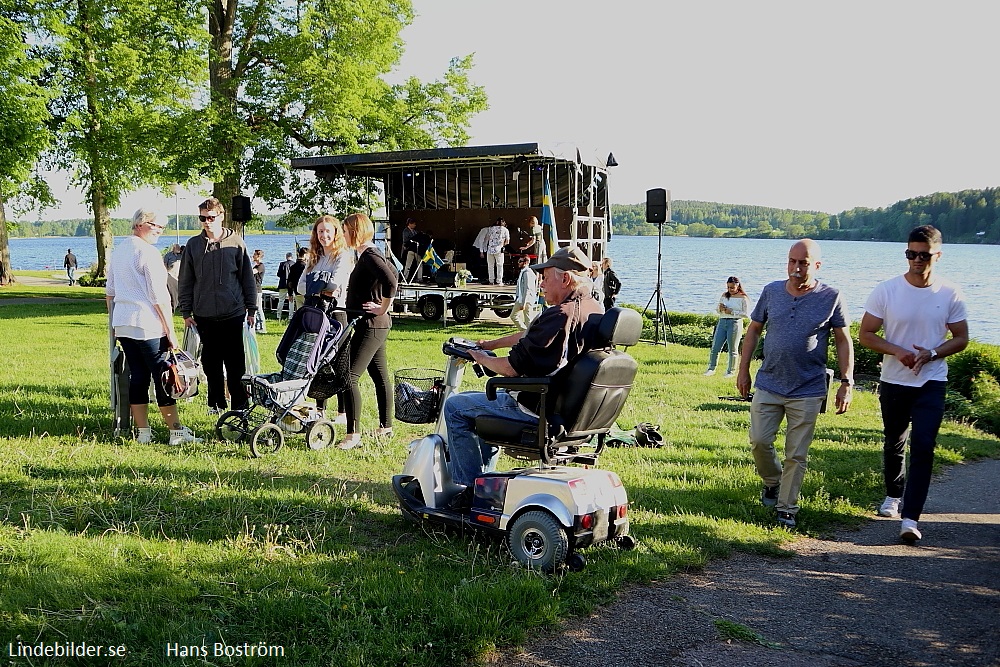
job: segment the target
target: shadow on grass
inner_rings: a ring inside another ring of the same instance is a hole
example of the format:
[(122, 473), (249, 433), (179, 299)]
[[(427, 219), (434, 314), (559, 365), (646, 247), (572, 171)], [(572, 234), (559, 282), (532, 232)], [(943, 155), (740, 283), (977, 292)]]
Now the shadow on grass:
[[(110, 392), (106, 379), (101, 388), (103, 392), (101, 410), (93, 411), (91, 407), (95, 400), (95, 385), (60, 383), (60, 395), (51, 394), (52, 385), (30, 384), (7, 385), (0, 394), (0, 414), (7, 416), (0, 421), (0, 436), (13, 437), (38, 437), (43, 434), (79, 436), (93, 434), (103, 441), (111, 442), (113, 434), (112, 417), (110, 405)], [(155, 411), (155, 403), (151, 408), (151, 413)]]
[(702, 403), (694, 407), (695, 410), (702, 411), (715, 411), (728, 412), (749, 413), (750, 402), (744, 400), (735, 393), (731, 398), (720, 396), (721, 401), (717, 402), (710, 402)]
[[(28, 307), (22, 306), (0, 307), (0, 320), (35, 320), (49, 316), (67, 317), (72, 316), (89, 316), (98, 313), (107, 313), (104, 299), (80, 298), (55, 301), (49, 303), (45, 302), (49, 297), (39, 297), (38, 302), (32, 304)], [(1, 306), (4, 300), (0, 300)], [(61, 299), (65, 297), (57, 297)]]
[(5, 522), (93, 536), (120, 531), (150, 539), (170, 539), (209, 542), (224, 540), (254, 540), (270, 530), (267, 526), (282, 526), (280, 541), (306, 540), (322, 548), (343, 546), (343, 542), (361, 542), (367, 548), (382, 548), (389, 544), (365, 526), (396, 522), (397, 518), (371, 512), (365, 498), (385, 497), (385, 485), (316, 475), (289, 475), (250, 470), (222, 472), (208, 469), (193, 471), (165, 465), (137, 466), (137, 464), (54, 467), (34, 464), (21, 467), (26, 480), (10, 476), (1, 484)]

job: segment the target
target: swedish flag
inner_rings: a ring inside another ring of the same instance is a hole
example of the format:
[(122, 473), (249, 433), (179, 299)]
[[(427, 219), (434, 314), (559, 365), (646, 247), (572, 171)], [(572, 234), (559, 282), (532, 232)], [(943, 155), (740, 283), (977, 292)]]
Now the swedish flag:
[(432, 244), (428, 246), (422, 261), (429, 265), (431, 272), (434, 273), (444, 265), (444, 260), (436, 253)]
[(549, 184), (548, 175), (546, 174), (543, 191), (541, 223), (545, 237), (545, 242), (550, 256), (558, 249), (556, 240), (557, 236), (556, 232), (554, 211), (552, 198)]

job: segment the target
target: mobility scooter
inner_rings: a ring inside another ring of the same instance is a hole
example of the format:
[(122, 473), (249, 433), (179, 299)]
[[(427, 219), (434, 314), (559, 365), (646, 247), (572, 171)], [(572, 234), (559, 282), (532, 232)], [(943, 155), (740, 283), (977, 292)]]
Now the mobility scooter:
[[(401, 393), (423, 404), (425, 414), (437, 417), (435, 432), (412, 442), (402, 474), (393, 477), (393, 488), (405, 517), (504, 536), (513, 555), (523, 565), (549, 572), (562, 568), (583, 569), (587, 560), (576, 550), (608, 540), (624, 549), (634, 548), (636, 542), (629, 534), (627, 491), (615, 472), (595, 468), (609, 431), (621, 412), (637, 371), (636, 361), (615, 346), (637, 344), (641, 331), (641, 316), (632, 309), (612, 308), (600, 319), (599, 332), (606, 345), (582, 354), (562, 370), (557, 392), (555, 378), (490, 377), (485, 391), (492, 400), (501, 389), (537, 392), (540, 396), (538, 427), (492, 418), (476, 419), (476, 432), (485, 442), (515, 459), (536, 462), (531, 466), (500, 472), (487, 472), (476, 478), (470, 508), (450, 502), (467, 488), (453, 482), (448, 467), (448, 436), (441, 406), (460, 387), (466, 365), (471, 363), (478, 374), (484, 372), (468, 353), (476, 344), (454, 337), (442, 345), (448, 361), (443, 380), (424, 392), (397, 384), (397, 405)], [(584, 464), (583, 469), (566, 464)]]

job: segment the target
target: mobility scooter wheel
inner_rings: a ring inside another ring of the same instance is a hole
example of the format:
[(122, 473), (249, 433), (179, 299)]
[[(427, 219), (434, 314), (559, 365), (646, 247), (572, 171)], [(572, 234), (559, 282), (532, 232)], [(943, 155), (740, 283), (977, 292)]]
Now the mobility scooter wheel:
[(218, 420), (215, 428), (216, 436), (221, 440), (235, 443), (239, 443), (245, 440), (249, 432), (248, 421), (243, 411), (232, 410), (224, 413)]
[(566, 565), (570, 571), (577, 572), (582, 571), (587, 566), (587, 560), (585, 556), (579, 553), (575, 552), (569, 555), (566, 560)]
[(329, 446), (333, 441), (335, 437), (335, 427), (332, 421), (324, 419), (318, 419), (310, 424), (306, 431), (305, 439), (310, 449), (315, 450), (320, 450)]
[(537, 568), (550, 574), (564, 563), (569, 549), (567, 533), (552, 514), (542, 511), (529, 511), (517, 518), (511, 526), (508, 536), (508, 544), (512, 553), (519, 562), (531, 568)]
[(264, 455), (274, 453), (281, 449), (284, 443), (284, 437), (282, 431), (276, 424), (270, 423), (265, 423), (251, 432), (250, 447), (251, 452), (254, 457), (260, 457)]
[(637, 546), (637, 541), (630, 535), (624, 535), (614, 539), (614, 542), (618, 548), (627, 551), (632, 550)]

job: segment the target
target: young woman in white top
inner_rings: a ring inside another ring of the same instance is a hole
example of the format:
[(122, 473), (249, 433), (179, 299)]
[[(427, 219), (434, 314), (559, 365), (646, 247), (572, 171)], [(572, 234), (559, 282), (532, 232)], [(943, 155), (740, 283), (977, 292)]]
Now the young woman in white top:
[(161, 364), (169, 349), (179, 347), (173, 325), (171, 304), (167, 284), (167, 272), (160, 255), (154, 246), (164, 229), (154, 213), (140, 208), (134, 215), (132, 223), (133, 235), (116, 245), (111, 256), (107, 276), (106, 299), (113, 330), (129, 364), (129, 399), (131, 416), (138, 430), (137, 441), (144, 444), (153, 441), (148, 419), (149, 385), (152, 379), (160, 412), (169, 429), (169, 445), (178, 445), (188, 442), (201, 442), (192, 431), (180, 423), (175, 400), (165, 392), (161, 378)]
[(708, 368), (704, 375), (709, 376), (714, 375), (718, 356), (722, 349), (724, 343), (728, 345), (729, 361), (725, 377), (733, 377), (737, 368), (739, 344), (743, 333), (743, 318), (747, 317), (750, 308), (749, 299), (737, 277), (731, 275), (727, 281), (727, 288), (721, 296), (716, 309), (719, 314), (719, 320), (714, 333)]
[[(340, 221), (332, 215), (322, 215), (314, 222), (310, 237), (309, 252), (305, 267), (299, 280), (298, 293), (314, 298), (320, 298), (333, 301), (341, 309), (345, 307), (347, 286), (354, 263), (353, 252), (347, 248)], [(337, 395), (338, 413), (334, 423), (346, 424), (345, 397), (342, 393)], [(347, 326), (347, 315), (342, 309), (333, 312), (333, 318), (343, 326)], [(326, 283), (322, 290), (310, 293), (307, 288), (311, 281), (316, 286), (319, 279)], [(320, 410), (325, 409), (326, 400), (318, 399), (316, 404)]]

